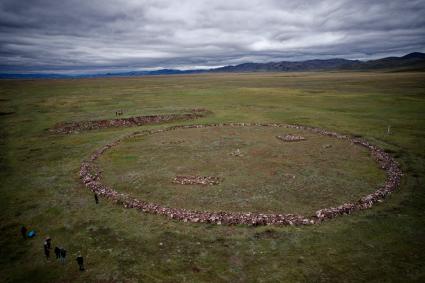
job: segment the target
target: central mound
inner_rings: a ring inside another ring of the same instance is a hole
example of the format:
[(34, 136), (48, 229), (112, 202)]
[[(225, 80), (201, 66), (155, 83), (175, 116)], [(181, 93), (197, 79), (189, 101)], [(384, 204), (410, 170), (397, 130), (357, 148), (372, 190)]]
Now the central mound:
[[(146, 135), (136, 136), (123, 140), (116, 146), (105, 152), (96, 162), (102, 170), (103, 182), (121, 193), (125, 193), (139, 199), (169, 207), (205, 211), (251, 212), (262, 213), (292, 213), (310, 215), (321, 208), (336, 206), (349, 201), (355, 201), (362, 197), (375, 191), (378, 186), (385, 182), (385, 173), (371, 157), (367, 149), (353, 144), (348, 139), (339, 139), (293, 128), (249, 126), (242, 127), (177, 128), (173, 130)], [(292, 137), (289, 142), (281, 137)], [(186, 179), (195, 181), (185, 183)]]

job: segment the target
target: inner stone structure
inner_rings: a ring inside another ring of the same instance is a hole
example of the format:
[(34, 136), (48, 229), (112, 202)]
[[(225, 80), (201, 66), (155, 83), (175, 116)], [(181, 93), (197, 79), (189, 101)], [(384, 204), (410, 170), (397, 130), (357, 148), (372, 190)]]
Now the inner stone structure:
[(275, 137), (285, 142), (291, 142), (302, 141), (307, 140), (303, 137), (298, 135), (287, 134), (285, 135), (280, 135)]
[(220, 183), (220, 179), (219, 177), (209, 176), (177, 176), (173, 179), (173, 183), (177, 184), (186, 185), (216, 185)]

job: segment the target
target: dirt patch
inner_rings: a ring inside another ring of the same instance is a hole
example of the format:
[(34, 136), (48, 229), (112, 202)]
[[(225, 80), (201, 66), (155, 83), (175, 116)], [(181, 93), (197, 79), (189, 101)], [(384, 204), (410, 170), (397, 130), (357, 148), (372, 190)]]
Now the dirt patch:
[(190, 125), (174, 126), (162, 129), (152, 130), (148, 130), (131, 134), (125, 138), (129, 138), (140, 135), (148, 135), (183, 128), (234, 127), (260, 126), (263, 127), (282, 127), (307, 131), (321, 135), (344, 139), (348, 140), (354, 144), (361, 146), (369, 150), (373, 158), (387, 174), (386, 182), (373, 193), (365, 196), (354, 202), (348, 202), (336, 207), (325, 208), (316, 211), (314, 215), (306, 216), (295, 214), (271, 214), (244, 212), (230, 212), (222, 211), (218, 212), (202, 211), (166, 207), (159, 204), (148, 202), (134, 198), (127, 194), (119, 193), (112, 188), (102, 183), (100, 171), (94, 163), (106, 150), (119, 144), (122, 140), (120, 139), (106, 145), (93, 153), (88, 160), (82, 163), (80, 169), (80, 177), (85, 186), (93, 192), (127, 208), (135, 208), (143, 212), (148, 213), (163, 215), (171, 219), (187, 222), (235, 225), (241, 224), (248, 225), (307, 225), (316, 224), (343, 215), (350, 214), (356, 211), (367, 209), (371, 207), (375, 204), (381, 202), (399, 186), (403, 174), (398, 164), (393, 157), (380, 148), (363, 139), (357, 138), (328, 131), (323, 129), (297, 125), (275, 124), (240, 123), (232, 123), (228, 124)]
[(102, 129), (108, 128), (129, 127), (140, 126), (144, 125), (187, 120), (191, 120), (207, 116), (212, 113), (205, 109), (193, 109), (188, 112), (190, 113), (174, 114), (148, 115), (146, 116), (135, 116), (135, 117), (104, 120), (93, 120), (74, 122), (64, 122), (56, 124), (50, 131), (55, 133), (68, 134), (77, 133), (82, 131), (86, 131)]

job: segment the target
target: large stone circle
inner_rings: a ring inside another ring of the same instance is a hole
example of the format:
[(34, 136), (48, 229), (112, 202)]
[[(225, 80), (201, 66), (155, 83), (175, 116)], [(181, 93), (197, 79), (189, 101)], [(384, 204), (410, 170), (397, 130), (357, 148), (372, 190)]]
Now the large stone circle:
[[(307, 225), (319, 223), (337, 216), (351, 213), (372, 207), (376, 202), (381, 202), (392, 192), (399, 186), (402, 172), (398, 164), (390, 155), (380, 148), (363, 139), (357, 138), (328, 131), (323, 129), (305, 126), (272, 123), (268, 124), (248, 123), (229, 123), (225, 124), (185, 125), (168, 127), (168, 128), (153, 130), (147, 130), (133, 133), (106, 145), (94, 152), (86, 161), (82, 162), (80, 169), (80, 177), (85, 186), (93, 192), (127, 208), (134, 208), (147, 213), (163, 215), (173, 219), (186, 222), (234, 225), (240, 224), (251, 225)], [(325, 208), (317, 210), (314, 215), (307, 216), (296, 214), (276, 214), (241, 212), (230, 212), (222, 211), (218, 212), (202, 211), (168, 207), (158, 204), (137, 199), (127, 194), (117, 192), (112, 188), (102, 183), (101, 174), (94, 162), (105, 152), (110, 148), (118, 145), (126, 138), (142, 135), (148, 135), (177, 129), (194, 128), (223, 127), (249, 127), (249, 126), (272, 127), (280, 127), (297, 129), (309, 131), (314, 133), (339, 139), (344, 139), (363, 147), (369, 150), (372, 157), (386, 173), (386, 182), (373, 193), (365, 196), (354, 202), (350, 202), (344, 203), (336, 207)]]

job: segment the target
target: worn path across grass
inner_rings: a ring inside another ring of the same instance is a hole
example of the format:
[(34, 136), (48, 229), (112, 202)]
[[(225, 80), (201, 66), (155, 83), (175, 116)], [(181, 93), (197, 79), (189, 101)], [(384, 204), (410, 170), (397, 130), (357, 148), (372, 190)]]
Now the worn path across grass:
[[(424, 145), (425, 129), (425, 75), (420, 73), (268, 73), (264, 74), (227, 74), (108, 79), (0, 81), (1, 164), (0, 267), (1, 281), (24, 281), (28, 282), (113, 280), (156, 282), (200, 282), (353, 281), (387, 281), (420, 282), (425, 280), (425, 243), (424, 190), (425, 162)], [(196, 123), (235, 122), (275, 122), (304, 124), (361, 136), (391, 152), (401, 164), (405, 173), (400, 190), (374, 208), (316, 226), (304, 227), (226, 227), (183, 223), (124, 209), (103, 201), (97, 206), (92, 196), (78, 181), (78, 171), (81, 161), (97, 148), (135, 129), (109, 129), (71, 135), (55, 135), (46, 130), (59, 122), (115, 118), (115, 110), (122, 109), (127, 116), (175, 113), (193, 108), (208, 108), (214, 115), (201, 119)], [(53, 240), (53, 245), (62, 244), (69, 252), (69, 262), (63, 266), (52, 260), (47, 262), (43, 257), (43, 238), (48, 234)], [(36, 239), (24, 242), (20, 239), (19, 228), (22, 223), (38, 231)], [(85, 257), (88, 269), (81, 274), (74, 259), (79, 250)], [(391, 125), (392, 135), (387, 135), (387, 125)]]

